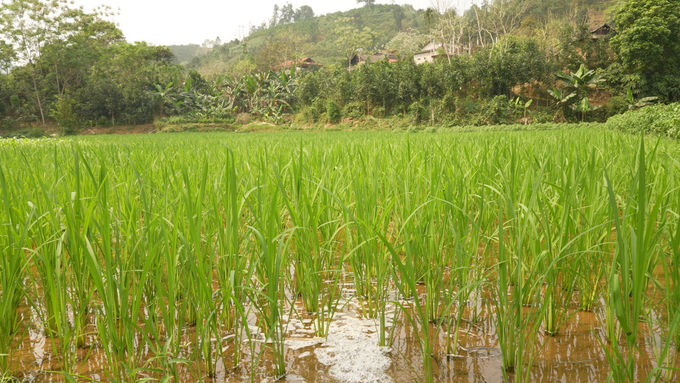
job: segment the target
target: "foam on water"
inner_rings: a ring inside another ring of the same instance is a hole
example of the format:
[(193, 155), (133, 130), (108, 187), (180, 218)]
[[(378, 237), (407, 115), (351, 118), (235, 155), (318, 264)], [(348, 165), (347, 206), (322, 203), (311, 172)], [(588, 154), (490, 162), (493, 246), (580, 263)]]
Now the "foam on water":
[(391, 364), (391, 359), (388, 355), (390, 348), (378, 347), (378, 336), (376, 332), (376, 326), (374, 321), (361, 319), (348, 316), (344, 316), (331, 323), (328, 340), (323, 346), (316, 348), (314, 352), (319, 362), (330, 367), (329, 374), (340, 381), (347, 383), (392, 383), (393, 379), (385, 373)]

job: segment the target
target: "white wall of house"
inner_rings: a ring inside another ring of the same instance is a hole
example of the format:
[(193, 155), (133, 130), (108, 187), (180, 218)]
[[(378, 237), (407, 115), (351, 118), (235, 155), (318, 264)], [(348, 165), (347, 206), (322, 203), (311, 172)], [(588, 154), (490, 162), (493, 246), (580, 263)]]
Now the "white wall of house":
[(444, 48), (449, 55), (453, 55), (454, 51), (453, 47), (449, 44), (445, 44), (441, 42), (437, 42), (431, 41), (426, 45), (418, 52), (414, 54), (414, 60), (417, 65), (422, 64), (426, 62), (433, 63), (436, 56), (438, 56), (440, 48)]
[(426, 62), (430, 63), (434, 62), (434, 58), (437, 54), (437, 52), (435, 51), (420, 51), (422, 52), (415, 53), (414, 56), (414, 60), (417, 65), (422, 64)]

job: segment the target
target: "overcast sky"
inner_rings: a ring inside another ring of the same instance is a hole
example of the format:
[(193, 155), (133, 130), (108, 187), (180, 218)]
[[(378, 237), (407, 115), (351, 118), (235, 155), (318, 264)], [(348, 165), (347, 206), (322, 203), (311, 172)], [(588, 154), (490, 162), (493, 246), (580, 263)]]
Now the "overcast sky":
[[(114, 19), (130, 42), (145, 41), (155, 45), (201, 44), (207, 39), (215, 39), (218, 35), (224, 43), (239, 37), (239, 33), (246, 34), (252, 25), (257, 26), (271, 17), (275, 3), (281, 6), (288, 2), (296, 9), (303, 5), (310, 5), (317, 15), (349, 10), (359, 6), (355, 0), (196, 0), (168, 0), (164, 1), (152, 0), (73, 0), (76, 6), (84, 6), (86, 11), (90, 11), (97, 6), (104, 4), (109, 6), (119, 13)], [(377, 3), (388, 4), (411, 4), (417, 9), (425, 9), (438, 3), (447, 3), (461, 10), (468, 8), (472, 0), (378, 0)]]

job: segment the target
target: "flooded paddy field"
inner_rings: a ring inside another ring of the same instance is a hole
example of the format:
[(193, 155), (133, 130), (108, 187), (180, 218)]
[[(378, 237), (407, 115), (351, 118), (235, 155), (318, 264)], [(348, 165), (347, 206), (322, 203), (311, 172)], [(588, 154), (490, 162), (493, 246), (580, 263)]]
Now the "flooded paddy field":
[(414, 382), (599, 382), (678, 381), (680, 330), (680, 181), (680, 145), (587, 128), (559, 131), (413, 135), (401, 134), (194, 134), (0, 142), (0, 194), (4, 202), (0, 217), (0, 371), (3, 381), (52, 382), (188, 382)]
[[(287, 374), (278, 381), (287, 382), (411, 382), (424, 380), (421, 349), (402, 313), (391, 304), (390, 316), (395, 335), (390, 346), (380, 348), (376, 321), (362, 317), (362, 309), (357, 303), (351, 303), (335, 315), (329, 338), (316, 337), (312, 316), (302, 314), (290, 316), (282, 322), (286, 329), (285, 354)], [(604, 325), (602, 313), (578, 311), (576, 303), (572, 307), (574, 312), (555, 336), (540, 334), (529, 380), (533, 382), (577, 381), (586, 382), (606, 382), (611, 370), (602, 349)], [(435, 361), (433, 375), (435, 381), (450, 382), (492, 382), (515, 381), (514, 373), (504, 376), (501, 353), (493, 320), (493, 307), (483, 307), (480, 301), (478, 320), (466, 320), (461, 324), (458, 354), (443, 354)], [(23, 372), (24, 382), (64, 382), (69, 381), (59, 372), (61, 361), (53, 347), (59, 345), (60, 339), (47, 339), (41, 329), (32, 329), (15, 354), (17, 358), (15, 369)], [(252, 362), (248, 356), (241, 369), (219, 363), (214, 377), (200, 376), (200, 371), (185, 367), (178, 375), (179, 381), (234, 382), (248, 381), (271, 382), (276, 380), (270, 372), (273, 357), (265, 352), (254, 374), (248, 371)], [(95, 344), (97, 338), (93, 333), (88, 346), (77, 351), (77, 375), (97, 381), (106, 381), (107, 363), (105, 352)], [(636, 363), (639, 370), (635, 379), (644, 380), (658, 365), (654, 356), (655, 346), (651, 339), (658, 334), (658, 330), (646, 331)], [(184, 336), (184, 351), (188, 357), (192, 352), (192, 328), (188, 327)], [(445, 350), (449, 334), (443, 331), (436, 340), (439, 349)], [(253, 336), (256, 352), (260, 352), (263, 342), (262, 333)], [(295, 305), (298, 312), (304, 312), (304, 305), (298, 300)], [(674, 381), (680, 378), (676, 372), (668, 376), (668, 381)], [(233, 348), (228, 345), (224, 348), (224, 355), (228, 357)], [(148, 349), (144, 358), (148, 360), (155, 356)], [(258, 331), (253, 319), (252, 330)]]

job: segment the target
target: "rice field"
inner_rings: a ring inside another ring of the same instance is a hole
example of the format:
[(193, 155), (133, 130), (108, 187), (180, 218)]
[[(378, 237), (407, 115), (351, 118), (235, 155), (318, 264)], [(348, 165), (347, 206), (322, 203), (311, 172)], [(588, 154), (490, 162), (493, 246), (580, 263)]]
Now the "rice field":
[(680, 224), (680, 144), (590, 128), (531, 132), (496, 132), (447, 134), (343, 133), (181, 134), (0, 141), (0, 381), (61, 382), (189, 382), (289, 381), (294, 382), (548, 382), (561, 381), (668, 382), (680, 380)]

